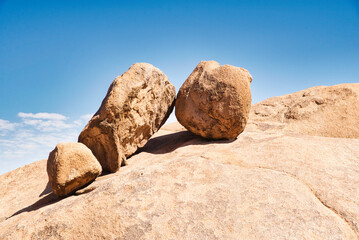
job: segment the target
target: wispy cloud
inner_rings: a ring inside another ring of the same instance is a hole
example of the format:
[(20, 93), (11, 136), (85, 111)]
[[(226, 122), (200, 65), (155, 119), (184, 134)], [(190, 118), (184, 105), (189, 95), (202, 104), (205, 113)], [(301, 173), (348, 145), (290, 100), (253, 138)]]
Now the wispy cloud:
[(48, 120), (30, 119), (23, 119), (22, 123), (25, 125), (27, 125), (32, 126), (38, 130), (46, 132), (56, 131), (60, 131), (74, 127), (74, 125), (70, 123), (67, 123), (63, 121), (55, 120)]
[(7, 120), (0, 119), (0, 175), (16, 168), (35, 161), (47, 158), (50, 151), (60, 142), (76, 142), (79, 134), (88, 121), (92, 116), (90, 113), (73, 120), (63, 115), (56, 113), (17, 113), (21, 120), (18, 122), (11, 122)]
[(64, 129), (69, 129), (74, 127), (74, 124), (68, 123), (65, 121), (68, 119), (66, 116), (56, 113), (25, 113), (21, 112), (17, 114), (22, 120), (21, 124), (26, 125), (28, 125), (33, 127), (40, 131), (47, 132), (57, 131), (61, 131)]
[(24, 118), (42, 119), (55, 120), (65, 120), (68, 118), (63, 115), (56, 113), (35, 113), (37, 114), (31, 113), (27, 113), (19, 112), (18, 115), (19, 117)]
[(85, 114), (87, 115), (82, 115), (80, 118), (84, 120), (88, 121), (92, 118), (93, 114)]
[(11, 131), (15, 129), (16, 125), (16, 123), (11, 123), (10, 121), (6, 120), (0, 119), (0, 132), (3, 131)]
[(92, 118), (93, 114), (88, 114), (80, 116), (80, 118), (78, 120), (74, 121), (74, 124), (79, 125), (84, 125), (82, 124), (86, 123)]

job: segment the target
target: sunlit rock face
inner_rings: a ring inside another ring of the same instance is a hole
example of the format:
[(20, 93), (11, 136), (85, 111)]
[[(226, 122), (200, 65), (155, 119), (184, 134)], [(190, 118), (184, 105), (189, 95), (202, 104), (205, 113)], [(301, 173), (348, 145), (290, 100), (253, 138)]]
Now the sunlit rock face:
[[(311, 132), (305, 133), (301, 117), (285, 119), (285, 108), (276, 115), (267, 100), (253, 106), (249, 115), (257, 118), (250, 118), (244, 131), (234, 140), (211, 141), (191, 133), (178, 123), (173, 123), (163, 126), (117, 173), (100, 176), (88, 186), (65, 198), (57, 198), (49, 186), (46, 171), (46, 160), (36, 162), (0, 176), (0, 239), (167, 239), (358, 239), (359, 235), (359, 157), (359, 139), (316, 136)], [(317, 88), (310, 88), (300, 94), (296, 93), (280, 97), (278, 101), (270, 100), (272, 104), (282, 105), (281, 98), (288, 99), (295, 105), (315, 93)], [(335, 98), (348, 104), (340, 116), (354, 116), (348, 109), (353, 102), (348, 97)], [(348, 91), (343, 89), (355, 89), (358, 84), (347, 84), (330, 87), (331, 91)], [(346, 128), (354, 128), (358, 125), (353, 120), (347, 122)], [(319, 127), (326, 122), (313, 120), (312, 127)], [(321, 114), (320, 107), (311, 115)], [(303, 114), (306, 107), (302, 107), (299, 114)]]
[(176, 93), (175, 88), (168, 80), (167, 76), (157, 68), (148, 63), (137, 63), (128, 68), (130, 69), (114, 80), (109, 88), (108, 92), (96, 114), (92, 118), (81, 133), (78, 140), (90, 148), (103, 167), (104, 171), (116, 172), (124, 163), (127, 157), (135, 153), (138, 148), (143, 146), (154, 133), (161, 127), (172, 111)]
[(250, 85), (252, 78), (248, 71), (242, 68), (226, 65), (220, 66), (216, 61), (201, 61), (181, 87), (177, 96), (175, 112), (178, 121), (186, 128), (193, 133), (208, 139), (235, 139), (244, 129), (248, 120), (248, 116), (251, 105), (251, 94)]
[(83, 143), (59, 143), (49, 155), (47, 163), (47, 171), (50, 185), (54, 193), (58, 196), (65, 196), (84, 186), (92, 181), (101, 174), (102, 170), (101, 166), (91, 151)]

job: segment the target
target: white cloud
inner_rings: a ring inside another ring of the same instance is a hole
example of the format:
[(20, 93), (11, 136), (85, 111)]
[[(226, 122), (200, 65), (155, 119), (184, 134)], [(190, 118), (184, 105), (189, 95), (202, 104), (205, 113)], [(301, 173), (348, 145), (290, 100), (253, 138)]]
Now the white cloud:
[(24, 118), (44, 119), (53, 120), (65, 120), (68, 118), (63, 115), (56, 113), (37, 113), (35, 114), (31, 113), (27, 113), (19, 112), (18, 115), (19, 117)]
[(92, 118), (93, 114), (85, 114), (87, 115), (82, 115), (80, 118), (86, 121), (88, 121)]
[(21, 118), (20, 122), (12, 122), (0, 119), (0, 174), (4, 173), (32, 162), (47, 158), (50, 151), (53, 150), (57, 143), (62, 142), (76, 142), (79, 134), (87, 122), (87, 119), (92, 115), (85, 115), (80, 117), (74, 121), (60, 114), (54, 113), (20, 113), (17, 115)]
[(19, 111), (18, 116), (22, 118), (22, 124), (32, 126), (38, 130), (45, 132), (58, 131), (60, 131), (74, 127), (74, 125), (69, 123), (64, 122), (68, 119), (66, 116), (56, 113), (26, 113), (20, 112)]
[(88, 121), (92, 118), (93, 114), (88, 114), (80, 116), (79, 120), (74, 121), (74, 124), (79, 125), (87, 124)]
[(62, 131), (62, 130), (74, 127), (74, 125), (72, 124), (67, 123), (63, 121), (55, 120), (50, 120), (30, 119), (23, 119), (22, 123), (26, 125), (28, 125), (32, 126), (38, 130), (46, 132), (57, 131)]
[(16, 123), (11, 123), (10, 121), (6, 120), (0, 119), (0, 131), (8, 130), (9, 131), (13, 131), (15, 129), (16, 125)]

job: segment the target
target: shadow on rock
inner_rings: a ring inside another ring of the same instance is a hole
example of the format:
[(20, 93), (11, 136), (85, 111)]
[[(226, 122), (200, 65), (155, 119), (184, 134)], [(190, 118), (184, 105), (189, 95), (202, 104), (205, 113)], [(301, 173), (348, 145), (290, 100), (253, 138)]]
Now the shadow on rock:
[(178, 148), (190, 145), (200, 145), (224, 143), (230, 143), (235, 140), (208, 140), (194, 134), (186, 130), (187, 131), (182, 131), (156, 137), (149, 140), (144, 147), (140, 148), (135, 154), (139, 153), (144, 152), (155, 154), (164, 154), (172, 152)]
[(48, 182), (44, 190), (42, 190), (44, 191), (40, 193), (39, 197), (40, 197), (49, 193), (53, 191), (52, 190), (49, 182)]
[[(16, 212), (9, 217), (5, 218), (8, 219), (24, 212), (29, 212), (37, 210), (41, 208), (55, 203), (60, 201), (61, 200), (74, 194), (75, 194), (75, 191), (68, 195), (69, 196), (59, 197), (57, 196), (53, 193), (49, 182), (48, 182), (44, 190), (40, 193), (39, 197), (45, 196), (29, 206), (22, 209)], [(84, 189), (90, 185), (94, 181), (92, 181), (87, 184), (76, 190), (77, 191)], [(87, 191), (83, 191), (84, 194)]]
[[(48, 205), (55, 203), (59, 201), (64, 198), (58, 197), (53, 193), (51, 191), (51, 193), (40, 199), (31, 205), (20, 210), (16, 212), (9, 217), (6, 219), (8, 219), (24, 212), (29, 212), (34, 211)], [(42, 194), (41, 192), (40, 196)]]

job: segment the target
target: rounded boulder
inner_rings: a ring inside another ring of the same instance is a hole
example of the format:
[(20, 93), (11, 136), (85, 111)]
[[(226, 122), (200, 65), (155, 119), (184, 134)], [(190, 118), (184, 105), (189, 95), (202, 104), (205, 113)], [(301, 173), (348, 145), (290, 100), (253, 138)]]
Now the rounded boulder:
[(244, 130), (247, 123), (251, 105), (251, 94), (250, 85), (252, 78), (248, 71), (242, 68), (229, 65), (220, 66), (220, 64), (214, 61), (202, 61), (197, 66), (181, 87), (177, 96), (175, 107), (175, 113), (178, 121), (186, 128), (193, 133), (208, 139), (235, 139)]

